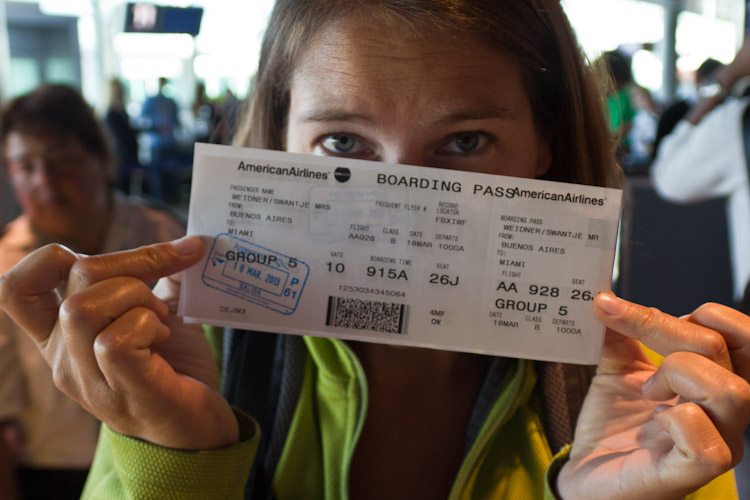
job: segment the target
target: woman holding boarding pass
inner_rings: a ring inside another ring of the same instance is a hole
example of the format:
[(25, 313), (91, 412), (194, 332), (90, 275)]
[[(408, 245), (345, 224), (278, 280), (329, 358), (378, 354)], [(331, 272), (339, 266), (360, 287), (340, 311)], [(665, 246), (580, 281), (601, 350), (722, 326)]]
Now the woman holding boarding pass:
[[(680, 319), (601, 293), (593, 300), (595, 314), (608, 328), (602, 357), (579, 415), (571, 447), (563, 445), (589, 381), (583, 368), (471, 354), (306, 337), (230, 332), (224, 358), (224, 387), (234, 409), (218, 391), (219, 376), (201, 327), (183, 324), (175, 314), (181, 271), (197, 262), (205, 250), (196, 236), (113, 255), (81, 256), (55, 245), (39, 249), (5, 275), (0, 283), (0, 304), (35, 339), (54, 372), (57, 385), (105, 423), (84, 498), (241, 498), (247, 482), (247, 498), (510, 498), (615, 499), (734, 498), (732, 468), (742, 457), (742, 433), (750, 417), (750, 318), (722, 305), (709, 304)], [(235, 141), (240, 145), (606, 186), (615, 186), (619, 176), (602, 111), (600, 90), (557, 0), (278, 0), (266, 31), (252, 104)], [(665, 357), (659, 368), (643, 353), (641, 342)], [(160, 279), (153, 291), (145, 284)]]

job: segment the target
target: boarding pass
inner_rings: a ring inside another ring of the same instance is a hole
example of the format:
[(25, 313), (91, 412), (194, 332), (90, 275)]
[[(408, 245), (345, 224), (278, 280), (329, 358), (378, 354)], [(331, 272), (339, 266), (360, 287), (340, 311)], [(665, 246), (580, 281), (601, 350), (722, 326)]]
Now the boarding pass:
[(178, 313), (188, 321), (247, 330), (306, 335), (596, 365), (602, 348), (604, 327), (594, 316), (591, 303), (596, 293), (610, 289), (622, 196), (621, 190), (442, 169), (215, 145), (196, 144), (187, 233), (201, 236), (207, 249), (204, 258), (184, 273)]

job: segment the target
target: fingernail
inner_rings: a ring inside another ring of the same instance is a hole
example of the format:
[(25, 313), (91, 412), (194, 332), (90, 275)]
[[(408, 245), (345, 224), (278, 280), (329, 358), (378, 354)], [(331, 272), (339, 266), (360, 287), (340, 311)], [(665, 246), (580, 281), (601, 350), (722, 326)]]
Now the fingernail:
[(624, 312), (625, 305), (624, 301), (623, 301), (614, 295), (609, 293), (603, 293), (598, 295), (598, 305), (601, 310), (606, 313), (610, 315), (616, 316)]
[(664, 404), (660, 404), (653, 408), (654, 413), (661, 413), (671, 408), (672, 408), (672, 406)]
[(171, 335), (171, 331), (169, 327), (162, 322), (157, 328), (157, 334), (154, 340), (154, 345), (160, 344), (169, 339)]
[(176, 241), (172, 242), (172, 246), (175, 251), (178, 255), (189, 255), (195, 253), (199, 249), (200, 245), (200, 240), (197, 236), (191, 235), (190, 236), (186, 236)]
[(642, 391), (646, 392), (645, 391), (654, 383), (654, 377), (653, 375), (647, 379), (643, 384), (642, 387)]
[(156, 310), (157, 316), (161, 319), (163, 319), (167, 317), (169, 313), (169, 306), (161, 300), (157, 302), (157, 312)]

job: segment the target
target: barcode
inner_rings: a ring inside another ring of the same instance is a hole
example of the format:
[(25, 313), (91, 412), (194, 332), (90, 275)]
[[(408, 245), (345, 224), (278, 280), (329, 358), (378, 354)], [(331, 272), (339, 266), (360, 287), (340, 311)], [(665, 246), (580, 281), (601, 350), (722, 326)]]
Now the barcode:
[(409, 305), (405, 304), (373, 301), (351, 298), (347, 298), (328, 296), (328, 309), (326, 321), (326, 326), (330, 326), (403, 335), (406, 335), (409, 311)]

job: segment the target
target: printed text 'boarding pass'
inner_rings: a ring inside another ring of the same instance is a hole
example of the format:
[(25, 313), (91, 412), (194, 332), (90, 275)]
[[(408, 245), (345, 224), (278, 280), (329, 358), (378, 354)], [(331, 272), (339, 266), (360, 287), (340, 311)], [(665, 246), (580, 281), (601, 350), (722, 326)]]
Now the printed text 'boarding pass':
[(201, 235), (207, 248), (205, 258), (184, 275), (179, 312), (190, 321), (260, 331), (324, 336), (547, 360), (596, 364), (601, 350), (604, 328), (594, 317), (590, 302), (597, 292), (609, 289), (622, 194), (621, 190), (429, 168), (221, 146), (197, 144), (187, 233)]

